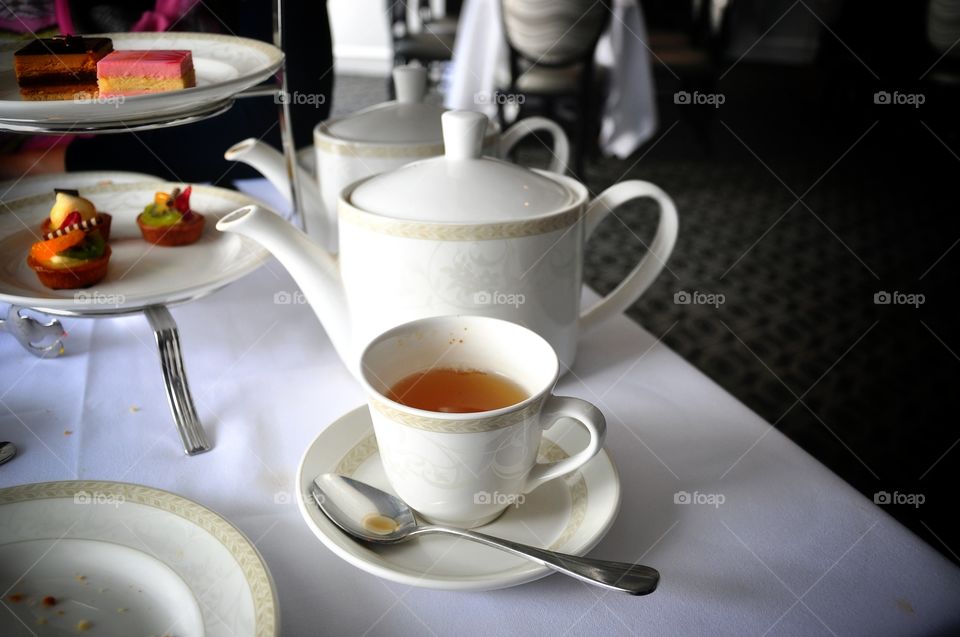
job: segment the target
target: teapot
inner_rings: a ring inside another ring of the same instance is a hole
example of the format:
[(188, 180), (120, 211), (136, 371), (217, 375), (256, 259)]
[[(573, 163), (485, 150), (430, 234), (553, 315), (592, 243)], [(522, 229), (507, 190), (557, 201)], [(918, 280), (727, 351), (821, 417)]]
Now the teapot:
[[(482, 155), (488, 118), (473, 111), (448, 111), (441, 116), (446, 154), (356, 181), (341, 191), (338, 203), (340, 253), (336, 257), (273, 212), (253, 205), (237, 209), (217, 221), (218, 230), (238, 233), (259, 242), (283, 264), (300, 287), (350, 371), (359, 378), (359, 357), (365, 345), (384, 331), (415, 319), (437, 315), (474, 314), (506, 319), (532, 328), (553, 345), (565, 370), (573, 365), (579, 333), (623, 311), (644, 292), (664, 267), (676, 240), (679, 219), (672, 199), (655, 184), (637, 180), (619, 182), (591, 199), (586, 186), (567, 176), (523, 167)], [(659, 224), (650, 249), (613, 291), (582, 313), (580, 308), (584, 251), (587, 239), (603, 218), (623, 202), (642, 197), (652, 198), (659, 207)]]
[[(329, 119), (315, 126), (313, 152), (316, 177), (312, 177), (301, 164), (296, 167), (308, 235), (327, 243), (327, 247), (336, 252), (337, 199), (344, 187), (360, 178), (400, 167), (412, 161), (440, 155), (443, 151), (440, 117), (445, 110), (442, 106), (424, 103), (427, 83), (426, 69), (415, 66), (400, 66), (392, 70), (397, 99), (370, 107), (341, 118)], [(558, 124), (543, 117), (530, 117), (517, 122), (502, 134), (497, 124), (490, 121), (483, 142), (484, 153), (504, 158), (520, 140), (536, 131), (549, 132), (553, 142), (549, 171), (561, 173), (566, 170), (570, 149), (567, 137)], [(225, 159), (244, 162), (255, 168), (282, 193), (289, 195), (291, 189), (285, 160), (279, 152), (264, 142), (251, 138), (234, 145), (225, 152)], [(310, 163), (301, 157), (300, 164)]]

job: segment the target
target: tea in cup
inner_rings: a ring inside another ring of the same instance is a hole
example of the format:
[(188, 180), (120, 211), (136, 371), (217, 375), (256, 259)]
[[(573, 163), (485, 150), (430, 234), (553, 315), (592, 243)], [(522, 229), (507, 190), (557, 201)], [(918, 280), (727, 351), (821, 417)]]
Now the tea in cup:
[[(576, 471), (601, 450), (605, 433), (605, 420), (598, 408), (579, 398), (556, 396), (552, 392), (560, 371), (557, 355), (549, 343), (533, 331), (512, 322), (482, 316), (444, 316), (418, 320), (393, 328), (373, 340), (361, 354), (361, 375), (386, 476), (396, 493), (429, 521), (467, 527), (480, 526), (498, 517), (509, 505), (522, 503), (523, 496), (547, 481)], [(562, 417), (572, 418), (589, 431), (590, 439), (585, 449), (557, 462), (537, 463), (542, 433)]]

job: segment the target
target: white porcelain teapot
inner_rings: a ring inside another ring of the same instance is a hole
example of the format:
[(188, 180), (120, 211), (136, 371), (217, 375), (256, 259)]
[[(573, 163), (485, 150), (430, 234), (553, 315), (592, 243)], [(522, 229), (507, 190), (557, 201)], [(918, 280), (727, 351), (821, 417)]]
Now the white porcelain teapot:
[[(301, 164), (297, 167), (307, 233), (336, 252), (337, 200), (343, 188), (358, 179), (397, 168), (416, 160), (443, 154), (443, 140), (440, 120), (445, 107), (424, 102), (427, 78), (426, 69), (414, 66), (401, 66), (392, 70), (397, 99), (370, 107), (346, 116), (321, 122), (314, 129), (315, 178)], [(548, 170), (563, 173), (568, 165), (570, 148), (568, 140), (560, 125), (542, 117), (530, 117), (515, 123), (501, 135), (498, 124), (490, 121), (483, 142), (484, 154), (504, 158), (522, 138), (536, 131), (548, 132), (553, 142), (552, 157)], [(225, 158), (246, 163), (255, 168), (282, 193), (290, 194), (290, 184), (286, 165), (282, 155), (271, 146), (251, 137), (236, 144), (225, 152)]]
[[(217, 222), (217, 228), (251, 237), (273, 253), (296, 280), (349, 369), (358, 376), (359, 356), (364, 346), (383, 331), (408, 321), (429, 316), (461, 314), (487, 315), (514, 321), (535, 330), (553, 345), (565, 369), (573, 364), (579, 333), (622, 311), (635, 301), (660, 273), (674, 245), (679, 221), (672, 199), (658, 187), (645, 181), (618, 182), (591, 200), (585, 186), (570, 177), (526, 168), (481, 155), (488, 118), (471, 111), (451, 111), (442, 115), (445, 154), (355, 182), (342, 191), (339, 201), (339, 257), (335, 257), (271, 211), (248, 205), (229, 214)], [(584, 251), (588, 236), (610, 211), (628, 200), (651, 197), (659, 206), (659, 225), (649, 249), (630, 274), (612, 292), (582, 313), (580, 307)]]

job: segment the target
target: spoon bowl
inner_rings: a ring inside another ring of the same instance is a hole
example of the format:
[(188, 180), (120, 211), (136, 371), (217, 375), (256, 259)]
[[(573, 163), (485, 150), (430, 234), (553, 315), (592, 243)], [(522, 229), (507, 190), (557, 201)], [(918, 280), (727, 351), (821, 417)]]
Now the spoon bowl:
[(312, 496), (326, 516), (348, 534), (368, 542), (384, 544), (393, 544), (405, 541), (419, 526), (412, 509), (398, 498), (366, 483), (335, 474), (322, 474), (313, 481)]

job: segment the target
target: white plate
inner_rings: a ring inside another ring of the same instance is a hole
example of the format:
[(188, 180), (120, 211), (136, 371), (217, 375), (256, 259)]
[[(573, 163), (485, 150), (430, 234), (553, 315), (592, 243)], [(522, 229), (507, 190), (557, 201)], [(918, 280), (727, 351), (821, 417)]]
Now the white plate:
[[(356, 478), (392, 493), (383, 471), (367, 407), (363, 406), (346, 414), (327, 427), (308, 447), (297, 470), (298, 506), (309, 527), (320, 540), (338, 556), (366, 572), (404, 584), (435, 589), (480, 591), (512, 586), (538, 579), (553, 572), (548, 568), (469, 541), (440, 535), (427, 536), (396, 546), (365, 545), (352, 540), (326, 518), (309, 496), (309, 488), (314, 477), (320, 473), (334, 472)], [(549, 482), (527, 495), (525, 501), (481, 529), (485, 533), (573, 555), (583, 555), (599, 542), (611, 526), (619, 510), (620, 486), (617, 473), (606, 451), (602, 452), (572, 475)], [(586, 430), (569, 420), (563, 419), (546, 432), (541, 454), (555, 460), (585, 448), (587, 441)]]
[(55, 188), (68, 189), (78, 189), (110, 184), (159, 182), (164, 180), (143, 173), (116, 171), (78, 171), (76, 172), (39, 174), (0, 182), (0, 200), (8, 201), (45, 193), (52, 193)]
[[(144, 552), (115, 543), (81, 539), (50, 539), (15, 541), (0, 545), (0, 586), (16, 597), (6, 599), (9, 610), (24, 624), (41, 633), (73, 629), (84, 619), (106, 634), (119, 634), (134, 627), (148, 634), (202, 635), (204, 630), (201, 610), (188, 585), (167, 565)], [(53, 606), (44, 606), (42, 600), (48, 595), (54, 597)]]
[(229, 98), (241, 90), (260, 83), (271, 76), (282, 65), (283, 53), (278, 48), (261, 41), (227, 35), (179, 32), (158, 33), (109, 33), (96, 36), (112, 38), (114, 50), (182, 49), (191, 51), (196, 72), (197, 86), (191, 89), (127, 97), (122, 100), (80, 101), (67, 100), (51, 101), (30, 101), (21, 99), (13, 67), (14, 52), (25, 42), (7, 43), (0, 47), (0, 120), (12, 123), (62, 126), (74, 122), (85, 124), (171, 116), (192, 110), (202, 105)]
[(53, 204), (53, 193), (33, 196), (5, 204), (0, 210), (0, 301), (59, 314), (107, 315), (133, 311), (154, 304), (172, 304), (205, 295), (253, 271), (268, 258), (268, 252), (254, 242), (238, 235), (218, 232), (214, 227), (218, 218), (242, 206), (260, 202), (235, 191), (194, 184), (190, 207), (206, 216), (203, 235), (196, 244), (177, 247), (156, 246), (143, 240), (135, 220), (158, 190), (169, 191), (183, 184), (153, 182), (100, 186), (80, 190), (98, 209), (113, 216), (110, 244), (112, 253), (107, 276), (101, 283), (82, 290), (51, 290), (42, 285), (25, 261), (31, 243), (38, 239), (39, 226)]
[[(113, 635), (242, 636), (271, 637), (279, 634), (277, 597), (265, 562), (248, 539), (225, 519), (198, 504), (171, 493), (138, 485), (110, 482), (72, 481), (23, 485), (0, 490), (0, 590), (6, 592), (2, 635), (72, 635), (81, 619), (90, 622), (90, 635)], [(43, 606), (41, 599), (51, 595), (57, 602), (51, 607)]]

